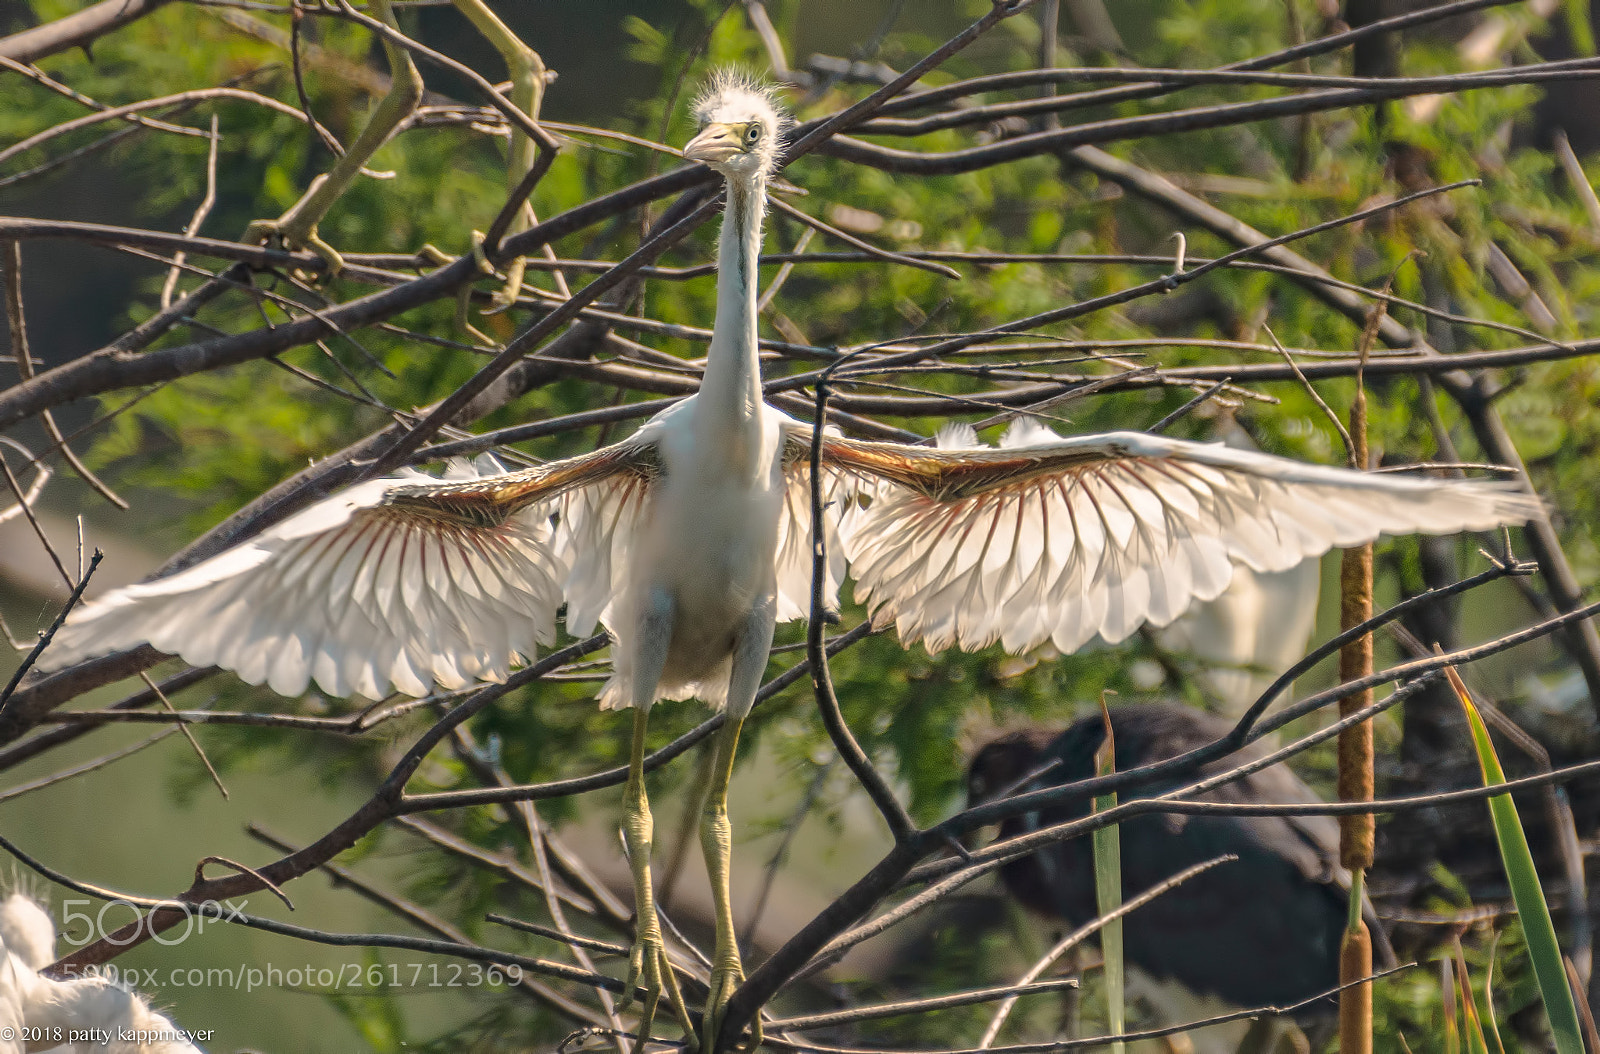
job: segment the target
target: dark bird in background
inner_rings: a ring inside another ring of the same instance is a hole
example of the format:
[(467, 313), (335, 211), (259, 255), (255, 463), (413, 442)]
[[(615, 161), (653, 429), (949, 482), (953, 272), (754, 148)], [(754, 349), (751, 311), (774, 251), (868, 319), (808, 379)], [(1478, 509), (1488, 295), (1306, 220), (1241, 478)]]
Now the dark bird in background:
[[(1174, 980), (1196, 994), (1214, 996), (1241, 1007), (1289, 1006), (1333, 988), (1338, 984), (1338, 952), (1348, 910), (1349, 873), (1339, 865), (1337, 821), (1327, 816), (1281, 817), (1150, 814), (1120, 824), (1123, 897), (1130, 898), (1191, 866), (1229, 853), (1239, 858), (1191, 879), (1124, 917), (1124, 947), (1128, 962), (1155, 978)], [(1009, 734), (982, 747), (968, 769), (970, 803), (1086, 779), (1094, 775), (1094, 756), (1105, 739), (1102, 717), (1095, 713), (1060, 732), (1036, 729)], [(1079, 836), (1004, 865), (1000, 874), (1007, 891), (1029, 909), (1078, 927), (1097, 916), (1091, 839)], [(1112, 708), (1116, 771), (1124, 772), (1207, 745), (1230, 730), (1232, 722), (1181, 705), (1139, 704)], [(1279, 764), (1216, 788), (1198, 799), (1218, 802), (1313, 803), (1322, 800), (1287, 768)], [(1005, 821), (999, 834), (1006, 839), (1088, 814), (1089, 802), (1082, 801)], [(1199, 768), (1198, 775), (1157, 782), (1120, 795), (1122, 801), (1153, 796), (1235, 767), (1263, 752), (1249, 749)], [(1336, 1007), (1330, 998), (1296, 1016), (1307, 1018), (1331, 1014)], [(1381, 957), (1388, 948), (1368, 911)], [(1057, 764), (1036, 778), (1017, 784), (1053, 761)]]

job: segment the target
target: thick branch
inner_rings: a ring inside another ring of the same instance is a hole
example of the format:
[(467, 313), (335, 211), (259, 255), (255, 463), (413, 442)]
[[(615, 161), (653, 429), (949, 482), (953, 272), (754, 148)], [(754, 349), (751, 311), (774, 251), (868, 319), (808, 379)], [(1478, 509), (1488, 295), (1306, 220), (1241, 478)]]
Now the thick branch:
[(21, 62), (28, 63), (73, 47), (88, 47), (97, 38), (145, 16), (163, 6), (169, 0), (102, 0), (102, 2), (63, 18), (0, 39), (0, 56)]

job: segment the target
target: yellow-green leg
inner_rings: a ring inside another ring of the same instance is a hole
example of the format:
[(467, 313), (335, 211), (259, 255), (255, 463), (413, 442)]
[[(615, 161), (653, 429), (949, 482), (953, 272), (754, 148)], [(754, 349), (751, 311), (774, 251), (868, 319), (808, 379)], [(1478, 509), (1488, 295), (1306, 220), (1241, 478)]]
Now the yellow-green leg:
[(643, 989), (637, 1039), (632, 1050), (638, 1054), (648, 1040), (663, 987), (663, 977), (670, 968), (666, 961), (660, 925), (654, 901), (650, 866), (653, 835), (653, 821), (644, 785), (642, 764), (645, 751), (648, 707), (635, 707), (629, 774), (625, 796), (624, 834), (635, 885), (636, 922), (625, 992), (617, 1008), (620, 1013), (632, 1004), (637, 988)]
[[(711, 781), (702, 815), (701, 840), (713, 896), (715, 925), (714, 951), (703, 1025), (702, 1050), (712, 1051), (724, 1019), (727, 1003), (744, 978), (732, 912), (730, 879), (731, 857), (731, 826), (727, 810), (728, 792), (743, 717), (730, 710), (728, 719), (718, 733), (710, 777)], [(753, 1024), (753, 1048), (761, 1043), (759, 1020)]]
[[(337, 274), (344, 266), (340, 254), (318, 236), (317, 225), (373, 155), (418, 105), (423, 95), (423, 82), (407, 51), (386, 38), (383, 42), (391, 72), (391, 90), (381, 99), (364, 128), (330, 172), (317, 178), (305, 195), (279, 219), (254, 221), (244, 235), (245, 242), (275, 239), (289, 249), (307, 247), (324, 259), (329, 275)], [(372, 0), (370, 12), (386, 25), (398, 29), (389, 0)]]
[[(508, 101), (523, 113), (536, 120), (540, 112), (546, 80), (546, 68), (538, 54), (519, 39), (494, 13), (483, 0), (454, 0), (455, 6), (500, 53), (506, 64), (511, 84)], [(507, 190), (514, 190), (534, 165), (535, 151), (531, 138), (520, 128), (512, 126), (509, 146)], [(520, 292), (525, 266), (522, 258), (518, 257), (505, 264), (505, 284), (494, 296), (492, 310), (503, 310), (514, 304)], [(518, 234), (533, 226), (532, 206), (524, 201), (506, 231), (507, 236)], [(474, 252), (481, 257), (481, 252), (475, 244)]]

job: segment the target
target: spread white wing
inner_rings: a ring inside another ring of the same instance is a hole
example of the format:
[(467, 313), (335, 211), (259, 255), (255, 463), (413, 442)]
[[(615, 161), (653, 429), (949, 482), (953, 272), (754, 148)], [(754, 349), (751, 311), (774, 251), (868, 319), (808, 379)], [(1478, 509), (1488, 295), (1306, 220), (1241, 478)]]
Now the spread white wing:
[(504, 680), (511, 666), (532, 657), (537, 644), (551, 643), (571, 561), (554, 536), (552, 515), (574, 500), (604, 501), (607, 494), (629, 492), (654, 470), (654, 445), (637, 437), (597, 452), (518, 472), (440, 480), (417, 475), (368, 481), (328, 498), (241, 544), (175, 575), (128, 587), (75, 610), (42, 658), (46, 670), (146, 642), (198, 666), (218, 665), (285, 695), (299, 695), (312, 680), (333, 696), (356, 693), (378, 700), (393, 690), (420, 697), (437, 685), (453, 690), (477, 680)]
[(826, 437), (823, 457), (833, 471), (858, 477), (870, 501), (843, 521), (843, 546), (860, 600), (880, 625), (894, 621), (904, 642), (922, 641), (933, 651), (954, 643), (972, 649), (998, 641), (1014, 652), (1051, 640), (1064, 654), (1099, 636), (1110, 643), (1123, 639), (1143, 622), (1165, 626), (1195, 600), (1213, 599), (1227, 586), (1237, 562), (1259, 571), (1280, 571), (1336, 546), (1360, 545), (1384, 533), (1444, 533), (1524, 522), (1538, 511), (1537, 499), (1509, 484), (1363, 473), (1307, 464), (1250, 451), (1126, 432), (1062, 439), (1036, 426), (1013, 433), (1001, 447), (924, 448)]
[[(779, 623), (810, 616), (813, 569), (812, 542), (812, 510), (813, 492), (810, 467), (811, 426), (786, 418), (783, 452), (784, 490), (776, 558), (776, 617)], [(822, 500), (827, 562), (823, 597), (826, 608), (838, 609), (837, 594), (847, 568), (841, 534), (845, 523), (855, 515), (864, 480), (850, 473), (824, 470), (822, 474)], [(831, 428), (825, 433), (830, 439), (839, 437)]]

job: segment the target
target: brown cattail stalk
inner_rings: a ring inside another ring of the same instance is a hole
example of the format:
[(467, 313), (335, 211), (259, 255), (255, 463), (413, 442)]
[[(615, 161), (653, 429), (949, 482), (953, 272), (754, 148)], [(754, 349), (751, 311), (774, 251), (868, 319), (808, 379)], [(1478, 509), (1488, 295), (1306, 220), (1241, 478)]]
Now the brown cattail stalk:
[[(1374, 798), (1373, 731), (1370, 720), (1342, 730), (1338, 739), (1338, 792), (1341, 802), (1370, 801)], [(1341, 567), (1341, 630), (1346, 630), (1372, 617), (1373, 550), (1371, 544), (1344, 550)], [(1340, 852), (1342, 865), (1352, 870), (1371, 867), (1374, 856), (1375, 823), (1372, 814), (1340, 816)], [(1340, 654), (1340, 679), (1347, 682), (1367, 676), (1373, 669), (1373, 648), (1371, 635), (1364, 635), (1344, 646)], [(1341, 718), (1372, 704), (1371, 688), (1343, 697), (1340, 702)]]
[(1340, 1054), (1372, 1054), (1372, 984), (1351, 984), (1371, 976), (1372, 944), (1367, 926), (1357, 918), (1356, 928), (1346, 931), (1341, 947), (1340, 962), (1340, 984), (1353, 986), (1341, 989), (1339, 1005)]
[[(1372, 1054), (1372, 985), (1354, 983), (1372, 976), (1372, 942), (1361, 912), (1364, 870), (1374, 862), (1375, 817), (1353, 814), (1340, 817), (1340, 860), (1352, 873), (1350, 921), (1341, 945), (1340, 972), (1341, 991), (1339, 1008), (1340, 1050), (1343, 1054)], [(1374, 796), (1374, 744), (1371, 720), (1343, 729), (1338, 739), (1338, 790), (1341, 801), (1371, 801)], [(1341, 630), (1347, 630), (1370, 619), (1372, 612), (1373, 574), (1373, 549), (1370, 544), (1343, 551), (1341, 567)], [(1351, 466), (1362, 471), (1368, 467), (1367, 408), (1363, 379), (1358, 374), (1349, 427)], [(1343, 683), (1367, 676), (1373, 671), (1373, 648), (1370, 634), (1365, 634), (1340, 649), (1340, 676)], [(1340, 715), (1345, 717), (1369, 705), (1374, 700), (1371, 688), (1341, 698)], [(1371, 341), (1366, 333), (1362, 343), (1363, 359)], [(1376, 324), (1369, 322), (1368, 332), (1376, 331)]]

